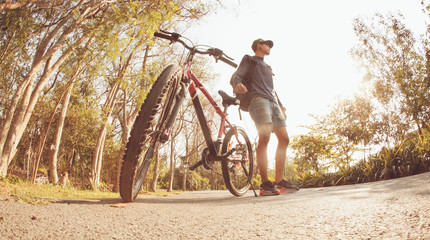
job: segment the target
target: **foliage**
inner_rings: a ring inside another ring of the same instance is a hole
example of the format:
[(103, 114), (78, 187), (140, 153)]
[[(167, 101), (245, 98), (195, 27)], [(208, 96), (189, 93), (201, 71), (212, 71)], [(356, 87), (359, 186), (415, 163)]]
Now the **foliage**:
[[(371, 156), (367, 162), (363, 161), (356, 165), (355, 174), (354, 178), (358, 179), (360, 177), (359, 182), (380, 180), (407, 176), (424, 172), (430, 171), (429, 165), (430, 161), (429, 155), (430, 149), (428, 142), (430, 140), (427, 132), (423, 140), (421, 137), (416, 137), (406, 140), (400, 145), (390, 148), (383, 147), (380, 152)], [(424, 141), (427, 143), (423, 145)]]
[(196, 191), (203, 190), (209, 190), (210, 184), (209, 186), (210, 181), (209, 178), (205, 177), (200, 174), (196, 172), (193, 172), (191, 175), (191, 180), (190, 184), (191, 190), (198, 190)]
[[(299, 186), (306, 187), (329, 186), (343, 184), (351, 184), (382, 180), (407, 176), (424, 172), (430, 171), (430, 143), (429, 145), (430, 136), (427, 130), (423, 136), (416, 136), (405, 140), (402, 144), (389, 148), (383, 146), (379, 152), (372, 154), (366, 159), (362, 159), (358, 161), (348, 169), (338, 168), (338, 171), (327, 171), (331, 168), (326, 168), (324, 171), (314, 172), (312, 168), (305, 169), (302, 165), (304, 163), (296, 161), (297, 165), (295, 169), (297, 172), (297, 180), (292, 179), (293, 182), (297, 181)], [(335, 165), (330, 164), (330, 167), (334, 167)]]
[[(398, 141), (415, 125), (421, 135), (421, 129), (428, 129), (427, 123), (430, 122), (430, 80), (428, 77), (429, 70), (427, 65), (429, 60), (428, 47), (425, 43), (425, 40), (420, 41), (416, 39), (412, 31), (408, 29), (402, 21), (402, 15), (396, 16), (392, 15), (384, 16), (377, 14), (372, 19), (355, 19), (354, 28), (360, 42), (358, 46), (351, 51), (367, 72), (367, 80), (373, 88), (371, 90), (375, 100), (380, 103), (379, 107), (388, 114), (393, 113), (391, 116), (397, 116), (396, 121), (400, 122), (393, 127), (394, 131), (389, 133), (389, 137), (395, 141)], [(386, 124), (393, 124), (390, 120)]]
[[(218, 1), (203, 2), (196, 0), (178, 1), (161, 1), (120, 1), (100, 1), (93, 4), (83, 1), (36, 1), (20, 5), (13, 9), (5, 9), (0, 12), (1, 33), (0, 44), (0, 70), (3, 74), (0, 78), (0, 130), (7, 130), (8, 112), (13, 105), (14, 94), (23, 82), (26, 75), (33, 77), (34, 85), (44, 77), (43, 65), (49, 71), (51, 63), (66, 55), (63, 64), (59, 64), (42, 88), (28, 124), (24, 123), (25, 133), (19, 138), (16, 153), (10, 166), (21, 168), (29, 172), (34, 168), (37, 152), (41, 148), (42, 156), (39, 168), (47, 169), (50, 149), (58, 119), (56, 106), (61, 100), (61, 94), (69, 83), (74, 82), (74, 88), (63, 131), (59, 153), (59, 172), (68, 171), (71, 179), (81, 181), (81, 186), (86, 187), (99, 131), (104, 124), (108, 124), (105, 144), (102, 179), (108, 186), (115, 181), (115, 174), (121, 146), (121, 136), (126, 129), (126, 124), (123, 120), (123, 116), (128, 114), (132, 121), (134, 111), (139, 108), (148, 91), (162, 69), (172, 61), (169, 56), (175, 57), (175, 49), (168, 47), (166, 43), (154, 42), (153, 33), (159, 29), (175, 29), (180, 31), (210, 12)], [(102, 107), (112, 85), (119, 83), (124, 104), (117, 104), (111, 108)], [(207, 63), (196, 58), (197, 74), (209, 78)], [(49, 59), (43, 56), (43, 52), (47, 53), (55, 48), (58, 54)], [(29, 72), (41, 55), (42, 61), (34, 74)], [(113, 111), (111, 118), (106, 118), (108, 111)], [(52, 126), (48, 125), (52, 116)], [(47, 136), (45, 146), (43, 137)], [(1, 155), (4, 146), (0, 146)]]
[(311, 171), (314, 175), (318, 175), (319, 173), (324, 171), (325, 164), (327, 160), (331, 158), (332, 152), (332, 148), (331, 144), (328, 139), (320, 135), (314, 136), (305, 135), (301, 135), (294, 138), (292, 142), (291, 147), (295, 151), (295, 155), (294, 162), (297, 166), (297, 170), (300, 176)]
[[(360, 18), (355, 20), (354, 29), (360, 42), (351, 52), (361, 66), (367, 73), (364, 84), (368, 84), (362, 89), (367, 93), (357, 94), (351, 99), (340, 99), (329, 114), (321, 117), (315, 117), (316, 123), (309, 127), (309, 134), (297, 136), (292, 142), (291, 146), (295, 151), (294, 159), (300, 185), (305, 186), (321, 186), (356, 183), (394, 178), (429, 171), (429, 136), (430, 90), (428, 42), (425, 38), (420, 40), (402, 23), (402, 16), (376, 14), (371, 18)], [(357, 159), (359, 151), (364, 153), (362, 158)], [(327, 166), (322, 171), (320, 166)]]
[(42, 184), (34, 184), (28, 181), (19, 180), (15, 177), (11, 177), (7, 176), (6, 178), (0, 179), (0, 196), (8, 197), (9, 196), (13, 197), (16, 201), (28, 203), (33, 204), (46, 204), (55, 201), (59, 199), (92, 199), (115, 198), (119, 198), (118, 194), (109, 192), (82, 190), (77, 189), (72, 187), (64, 188), (60, 186), (56, 185), (57, 186)]
[[(204, 2), (197, 0), (162, 1), (108, 1), (101, 1), (74, 9), (80, 1), (37, 1), (21, 5), (15, 9), (5, 9), (0, 12), (0, 73), (0, 131), (8, 123), (10, 111), (26, 101), (15, 98), (18, 91), (28, 85), (35, 89), (48, 71), (53, 70), (46, 82), (32, 96), (40, 94), (20, 137), (16, 151), (10, 151), (15, 156), (9, 168), (19, 168), (29, 173), (35, 166), (36, 154), (41, 147), (42, 157), (39, 168), (46, 172), (49, 164), (49, 154), (58, 122), (58, 105), (68, 84), (74, 82), (73, 90), (64, 127), (59, 154), (59, 172), (69, 172), (70, 179), (82, 188), (87, 188), (93, 154), (99, 131), (103, 125), (107, 125), (106, 141), (104, 145), (102, 181), (107, 189), (116, 181), (115, 172), (128, 125), (127, 118), (133, 120), (133, 113), (139, 109), (153, 83), (163, 68), (177, 59), (181, 51), (165, 42), (153, 41), (152, 34), (158, 29), (175, 29), (181, 32), (213, 9), (212, 1)], [(354, 21), (354, 30), (358, 38), (357, 46), (350, 51), (352, 55), (366, 73), (364, 90), (353, 97), (339, 100), (328, 115), (315, 117), (316, 123), (308, 128), (311, 132), (296, 137), (291, 143), (294, 156), (286, 167), (289, 180), (302, 186), (312, 187), (365, 182), (405, 176), (429, 170), (430, 152), (429, 130), (430, 126), (430, 49), (428, 37), (417, 36), (404, 24), (402, 15), (376, 15), (369, 18), (359, 18)], [(195, 122), (196, 116), (190, 109), (190, 101), (185, 103), (175, 127), (180, 130), (174, 144), (173, 169), (175, 174), (174, 189), (181, 189), (183, 173), (178, 171), (179, 166), (199, 161), (203, 150), (203, 139)], [(187, 176), (188, 186), (191, 190), (224, 189), (222, 177), (212, 172), (197, 170)], [(216, 76), (211, 75), (207, 58), (196, 58), (192, 70), (210, 89)], [(169, 149), (160, 151), (160, 158), (158, 187), (167, 188), (170, 175)], [(115, 84), (120, 88), (114, 106), (103, 106)], [(151, 165), (144, 187), (148, 189), (154, 171)], [(430, 6), (423, 4), (423, 10), (430, 18)], [(21, 185), (21, 181), (11, 177), (8, 181)], [(209, 118), (216, 119), (214, 112), (206, 111)], [(49, 56), (45, 54), (54, 50), (56, 54)], [(201, 100), (205, 110), (208, 103)], [(46, 134), (46, 145), (41, 146)], [(54, 70), (53, 62), (60, 64)], [(59, 61), (62, 56), (67, 57), (63, 62)], [(258, 176), (253, 183), (260, 182)], [(52, 117), (52, 126), (48, 127)]]

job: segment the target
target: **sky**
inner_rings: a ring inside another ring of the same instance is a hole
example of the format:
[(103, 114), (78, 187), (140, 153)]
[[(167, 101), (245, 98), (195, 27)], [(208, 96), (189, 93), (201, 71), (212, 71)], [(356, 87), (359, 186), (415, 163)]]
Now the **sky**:
[[(282, 102), (287, 107), (287, 129), (291, 139), (299, 134), (305, 134), (307, 130), (300, 126), (313, 124), (313, 120), (309, 115), (322, 115), (329, 112), (339, 97), (343, 98), (353, 95), (359, 88), (364, 75), (353, 60), (349, 52), (358, 42), (353, 30), (353, 20), (358, 17), (370, 17), (376, 13), (384, 14), (401, 12), (404, 16), (406, 25), (418, 34), (423, 34), (425, 30), (425, 18), (421, 10), (421, 0), (309, 0), (305, 1), (293, 0), (225, 0), (226, 7), (207, 17), (197, 25), (191, 28), (184, 34), (196, 43), (210, 45), (221, 49), (238, 63), (245, 54), (253, 55), (251, 44), (256, 38), (270, 39), (275, 43), (270, 55), (265, 57), (265, 61), (272, 66), (275, 75), (274, 80), (275, 88)], [(223, 89), (230, 93), (232, 89), (229, 83), (230, 78), (235, 69), (224, 63), (220, 62), (213, 65), (214, 71), (221, 75), (215, 92), (219, 89)], [(255, 127), (246, 112), (245, 118), (242, 122), (252, 137), (256, 137)]]

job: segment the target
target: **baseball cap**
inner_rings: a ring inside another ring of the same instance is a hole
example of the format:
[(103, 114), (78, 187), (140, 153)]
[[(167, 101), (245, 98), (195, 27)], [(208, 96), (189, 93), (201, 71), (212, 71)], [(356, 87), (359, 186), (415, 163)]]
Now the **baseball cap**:
[(252, 44), (252, 49), (255, 53), (257, 46), (257, 44), (265, 43), (268, 44), (269, 47), (272, 48), (274, 44), (273, 41), (269, 40), (264, 40), (260, 38), (258, 39), (256, 39)]

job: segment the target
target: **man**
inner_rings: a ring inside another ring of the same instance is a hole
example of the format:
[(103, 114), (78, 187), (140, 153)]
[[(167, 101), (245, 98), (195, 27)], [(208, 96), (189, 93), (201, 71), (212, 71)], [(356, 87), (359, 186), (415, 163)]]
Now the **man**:
[[(300, 189), (283, 179), (283, 175), (286, 159), (286, 150), (289, 143), (289, 139), (286, 127), (286, 120), (285, 109), (281, 109), (279, 101), (274, 90), (273, 79), (273, 75), (271, 67), (264, 62), (264, 57), (270, 54), (271, 49), (274, 45), (271, 40), (256, 39), (252, 44), (252, 49), (256, 55), (252, 57), (246, 55), (242, 60), (237, 70), (232, 79), (235, 94), (243, 94), (249, 92), (251, 101), (248, 108), (250, 115), (254, 122), (257, 128), (259, 137), (256, 151), (257, 157), (257, 164), (260, 172), (262, 183), (260, 186), (260, 195), (265, 196), (276, 195), (287, 192), (296, 191)], [(267, 153), (267, 148), (272, 131), (274, 132), (278, 140), (278, 144), (275, 157), (276, 164), (275, 167), (275, 183), (269, 182), (267, 171), (268, 166)], [(245, 79), (247, 87), (244, 84)]]

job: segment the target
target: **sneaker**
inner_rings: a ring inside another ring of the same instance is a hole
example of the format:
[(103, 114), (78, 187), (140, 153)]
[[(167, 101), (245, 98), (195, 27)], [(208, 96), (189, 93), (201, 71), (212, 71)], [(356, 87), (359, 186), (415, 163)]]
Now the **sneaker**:
[(275, 185), (276, 189), (282, 193), (288, 193), (295, 192), (299, 190), (300, 190), (300, 188), (294, 185), (293, 185), (289, 182), (285, 180), (281, 180), (279, 183), (275, 183)]
[(276, 189), (271, 181), (267, 181), (260, 185), (260, 196), (266, 196), (279, 195), (280, 193), (281, 192)]

